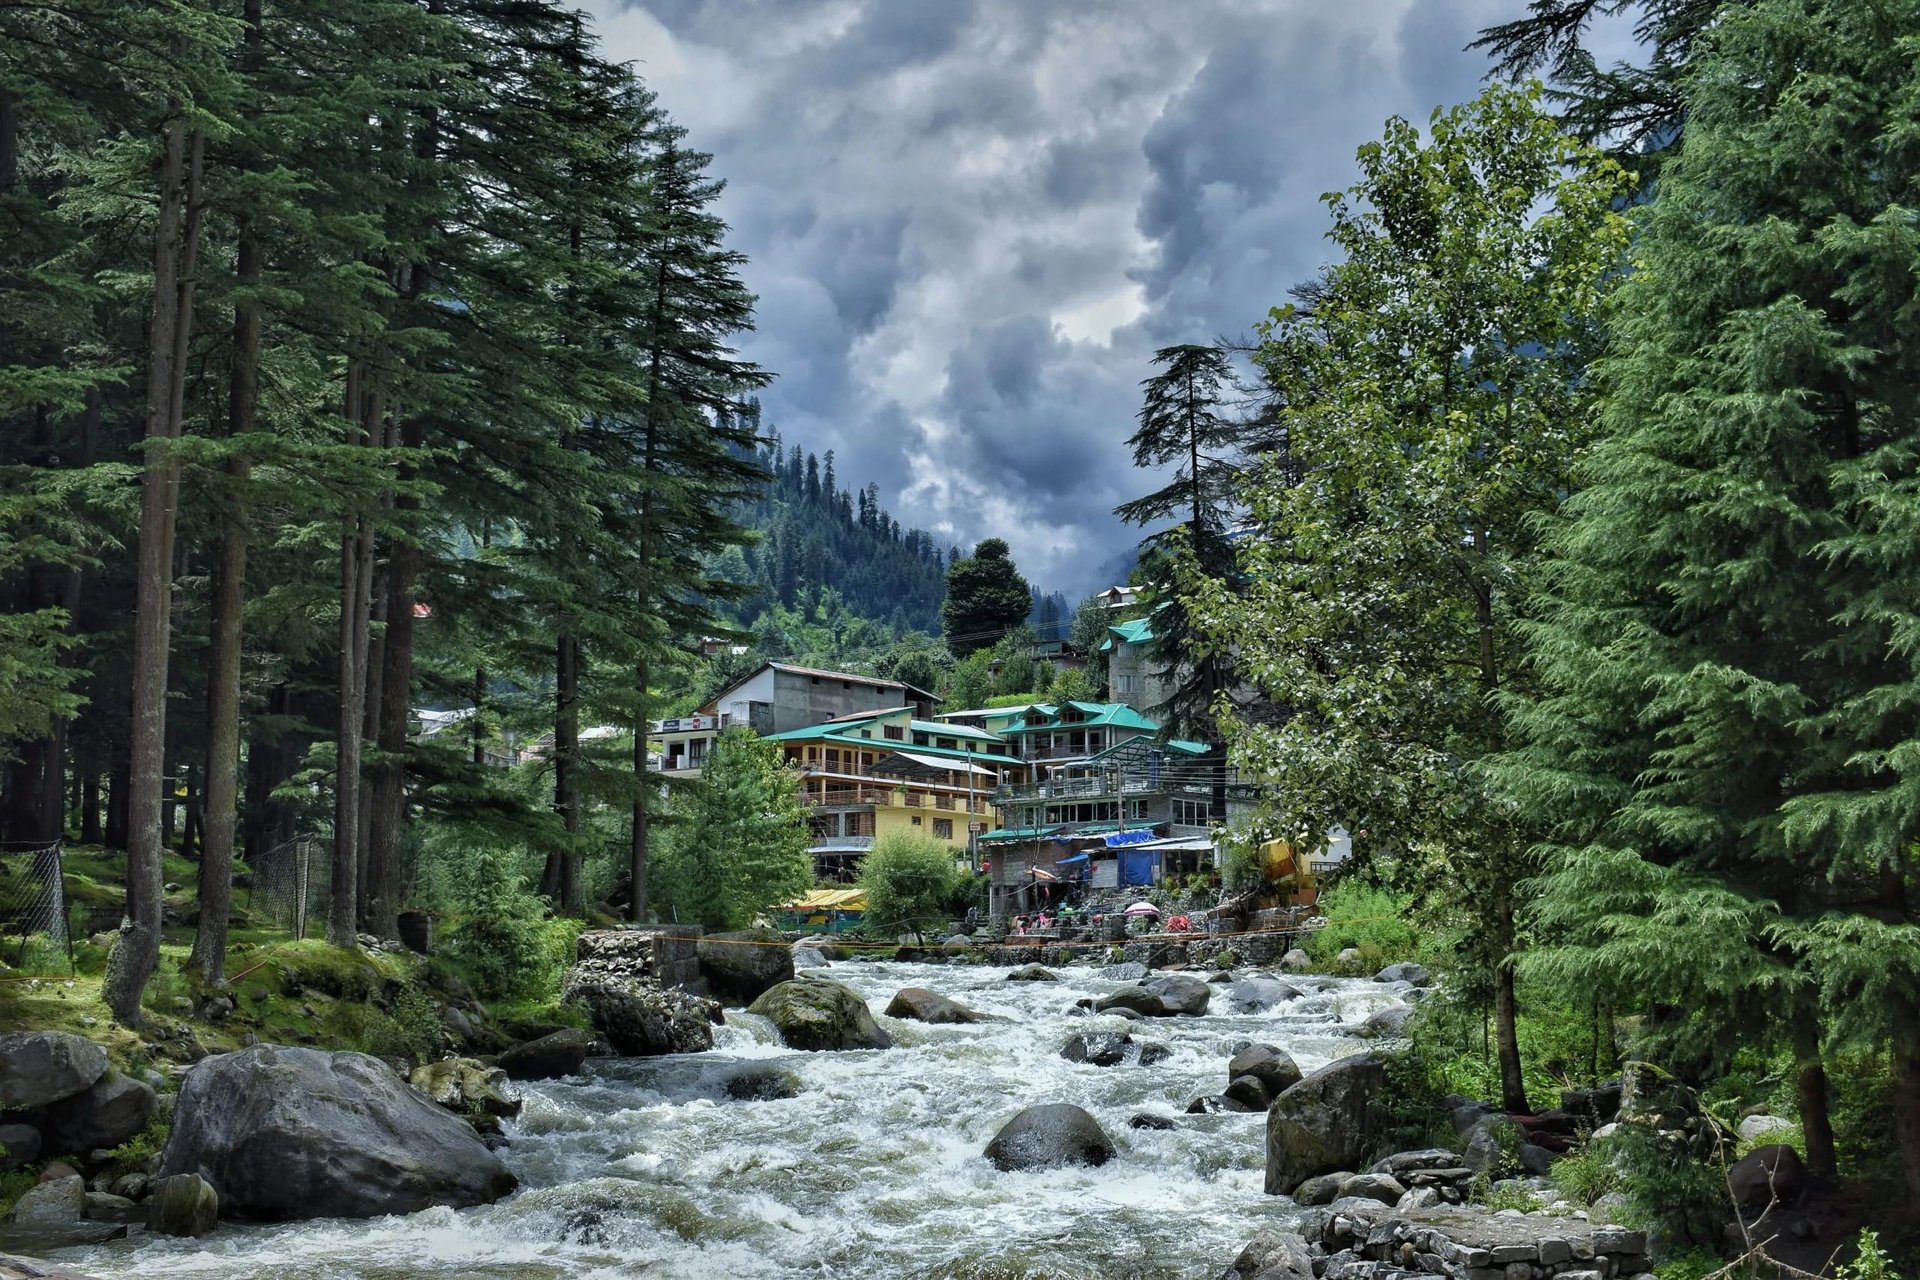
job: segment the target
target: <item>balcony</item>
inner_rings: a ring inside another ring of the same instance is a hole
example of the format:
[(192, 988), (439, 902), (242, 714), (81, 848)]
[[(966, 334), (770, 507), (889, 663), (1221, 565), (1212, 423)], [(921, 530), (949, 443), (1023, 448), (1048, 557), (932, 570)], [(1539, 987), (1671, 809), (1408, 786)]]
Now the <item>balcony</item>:
[(1129, 778), (1117, 781), (1104, 777), (1090, 777), (1057, 780), (1038, 784), (1004, 785), (993, 792), (993, 801), (998, 804), (1021, 800), (1050, 800), (1110, 797), (1120, 794), (1137, 795), (1166, 789), (1143, 778)]
[(870, 788), (849, 788), (845, 789), (831, 789), (824, 792), (804, 791), (801, 797), (804, 804), (816, 807), (847, 807), (869, 805), (885, 805), (890, 803), (891, 793), (885, 790)]

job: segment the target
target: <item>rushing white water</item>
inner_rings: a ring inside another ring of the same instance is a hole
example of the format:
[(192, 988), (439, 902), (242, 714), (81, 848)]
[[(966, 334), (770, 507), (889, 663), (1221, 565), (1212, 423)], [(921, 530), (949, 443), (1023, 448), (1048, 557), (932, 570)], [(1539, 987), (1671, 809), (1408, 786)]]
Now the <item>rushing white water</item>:
[[(877, 1013), (901, 986), (927, 986), (997, 1019), (979, 1025), (935, 1026), (881, 1019), (896, 1041), (892, 1050), (810, 1054), (787, 1051), (763, 1019), (732, 1011), (711, 1054), (593, 1063), (583, 1078), (524, 1086), (525, 1107), (506, 1155), (523, 1188), (506, 1202), (470, 1211), (431, 1210), (405, 1217), (222, 1228), (204, 1241), (144, 1237), (62, 1256), (97, 1276), (223, 1280), (397, 1280), (411, 1276), (552, 1280), (562, 1277), (941, 1277), (953, 1280), (1214, 1276), (1261, 1223), (1286, 1221), (1292, 1202), (1262, 1195), (1262, 1115), (1183, 1116), (1174, 1130), (1133, 1130), (1127, 1120), (1141, 1111), (1178, 1116), (1192, 1098), (1224, 1088), (1226, 1059), (1241, 1041), (1265, 1041), (1287, 1049), (1305, 1071), (1364, 1047), (1349, 1031), (1391, 995), (1376, 983), (1310, 979), (1320, 989), (1259, 1015), (1167, 1018), (1134, 1024), (1070, 1009), (1077, 998), (1114, 989), (1091, 970), (1063, 968), (1060, 983), (1006, 983), (1002, 969), (844, 962), (824, 974), (858, 989)], [(980, 1154), (998, 1127), (1024, 1105), (1071, 1101), (1095, 1114), (1118, 1149), (1105, 1167), (1000, 1174)], [(1150, 1067), (1074, 1065), (1058, 1055), (1068, 1035), (1085, 1030), (1124, 1030), (1171, 1045), (1172, 1057)], [(726, 1076), (753, 1060), (772, 1060), (803, 1082), (793, 1099), (744, 1102), (725, 1097)]]

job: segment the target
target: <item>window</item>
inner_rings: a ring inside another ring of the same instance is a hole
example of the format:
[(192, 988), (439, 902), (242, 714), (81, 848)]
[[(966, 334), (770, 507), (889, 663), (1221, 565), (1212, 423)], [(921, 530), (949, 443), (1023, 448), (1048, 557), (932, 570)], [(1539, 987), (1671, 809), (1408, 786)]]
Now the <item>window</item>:
[(951, 819), (936, 819), (933, 824), (933, 834), (937, 839), (948, 840), (953, 839), (953, 823)]
[(883, 735), (886, 740), (895, 741), (905, 741), (905, 731), (898, 725), (885, 725), (883, 729)]
[(871, 739), (872, 735), (870, 730), (860, 730), (860, 736), (865, 739)]
[(914, 732), (912, 739), (914, 745), (925, 746), (929, 745), (929, 735), (923, 732)]
[(951, 750), (959, 750), (956, 740), (948, 738), (940, 738), (935, 741), (935, 745), (939, 747)]
[(1200, 826), (1208, 825), (1208, 803), (1202, 800), (1175, 798), (1172, 807), (1173, 821), (1178, 824)]
[(912, 825), (916, 826), (920, 826), (923, 824), (923, 820), (921, 816), (916, 815), (911, 818)]
[(838, 771), (840, 764), (840, 754), (837, 748), (827, 748), (825, 752), (825, 767), (831, 771)]

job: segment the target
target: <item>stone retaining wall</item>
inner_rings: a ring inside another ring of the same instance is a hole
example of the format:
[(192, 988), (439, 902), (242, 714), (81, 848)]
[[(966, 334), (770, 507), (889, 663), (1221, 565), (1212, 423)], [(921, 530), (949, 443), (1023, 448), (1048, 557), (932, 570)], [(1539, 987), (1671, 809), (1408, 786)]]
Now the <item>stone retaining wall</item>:
[(593, 930), (581, 934), (576, 947), (576, 958), (580, 961), (602, 958), (617, 959), (630, 964), (636, 963), (663, 987), (673, 987), (703, 996), (707, 987), (701, 974), (697, 948), (704, 931), (699, 926), (659, 925), (637, 930)]
[(1614, 1226), (1591, 1226), (1582, 1220), (1541, 1214), (1493, 1214), (1467, 1209), (1434, 1209), (1405, 1213), (1348, 1202), (1327, 1209), (1318, 1239), (1324, 1254), (1314, 1259), (1314, 1274), (1322, 1280), (1396, 1280), (1400, 1277), (1441, 1276), (1456, 1280), (1638, 1280), (1649, 1273), (1645, 1233)]

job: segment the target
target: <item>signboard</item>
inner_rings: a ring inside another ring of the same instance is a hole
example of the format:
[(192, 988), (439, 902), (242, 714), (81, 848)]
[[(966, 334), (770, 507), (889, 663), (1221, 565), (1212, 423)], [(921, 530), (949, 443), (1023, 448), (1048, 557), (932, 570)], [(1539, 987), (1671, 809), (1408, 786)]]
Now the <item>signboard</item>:
[(673, 719), (665, 719), (655, 723), (654, 733), (666, 733), (713, 730), (719, 728), (719, 717), (711, 715), (695, 715)]

